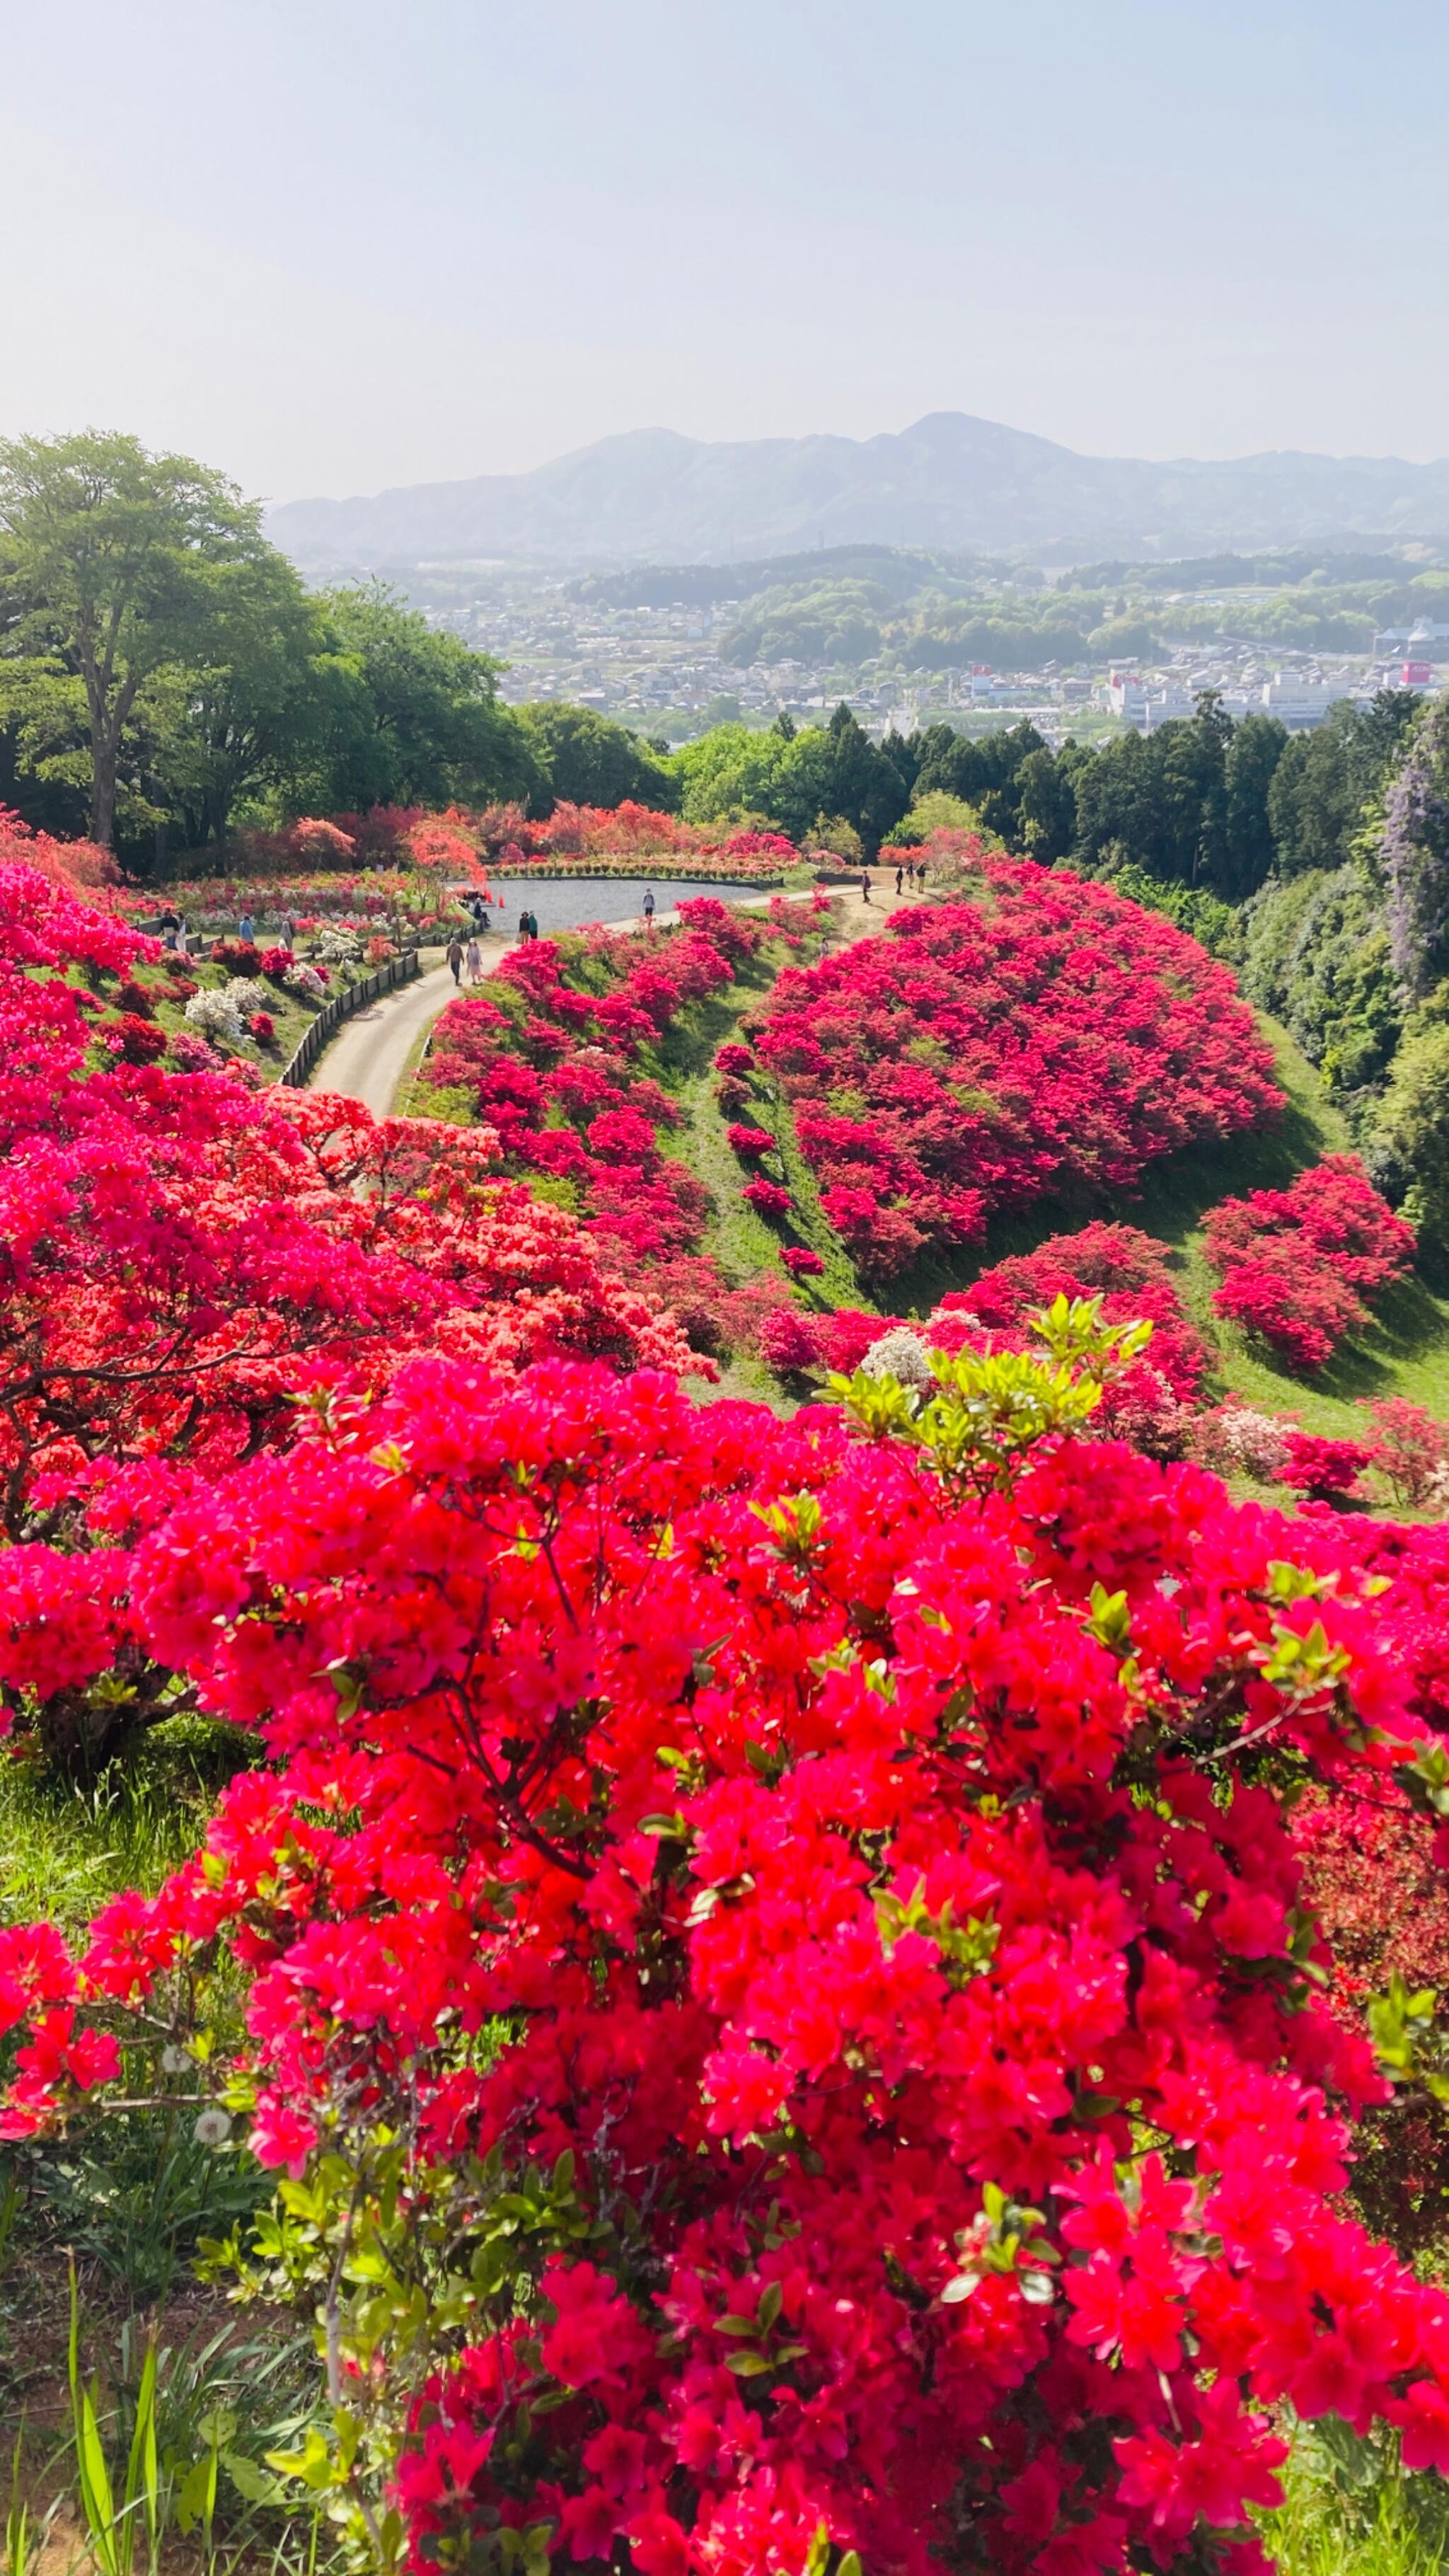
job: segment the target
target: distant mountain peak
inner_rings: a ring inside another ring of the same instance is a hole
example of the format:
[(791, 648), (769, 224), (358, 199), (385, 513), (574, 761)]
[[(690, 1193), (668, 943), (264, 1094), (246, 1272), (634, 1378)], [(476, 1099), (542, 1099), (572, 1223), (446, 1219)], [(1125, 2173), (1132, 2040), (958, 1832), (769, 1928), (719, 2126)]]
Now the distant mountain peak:
[(542, 563), (725, 562), (824, 545), (875, 543), (1013, 555), (1038, 548), (1058, 559), (1247, 551), (1331, 539), (1346, 530), (1388, 537), (1449, 531), (1449, 464), (1277, 452), (1218, 462), (1084, 457), (1047, 439), (959, 411), (931, 412), (903, 431), (857, 440), (833, 434), (710, 443), (658, 425), (614, 434), (527, 472), (408, 487), (348, 500), (298, 500), (270, 512), (271, 535), (307, 569), (363, 569), (407, 562), (509, 558)]

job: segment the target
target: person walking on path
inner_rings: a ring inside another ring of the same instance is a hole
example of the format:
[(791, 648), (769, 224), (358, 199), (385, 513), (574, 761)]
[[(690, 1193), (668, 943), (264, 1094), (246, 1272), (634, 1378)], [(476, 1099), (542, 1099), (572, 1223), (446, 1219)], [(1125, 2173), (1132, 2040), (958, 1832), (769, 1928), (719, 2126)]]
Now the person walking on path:
[(646, 890), (643, 905), (643, 913), (646, 929), (652, 930), (655, 912), (655, 898), (652, 886)]
[(452, 973), (455, 986), (460, 984), (465, 951), (458, 937), (455, 933), (448, 945), (446, 953), (446, 962)]
[(868, 869), (863, 868), (861, 874), (861, 892), (863, 902), (868, 905), (872, 902), (871, 879)]
[(903, 890), (903, 881), (904, 871), (902, 866), (898, 865), (896, 869), (896, 892), (899, 899)]
[(476, 932), (468, 938), (465, 954), (468, 980), (472, 984), (479, 980), (482, 970), (482, 956)]

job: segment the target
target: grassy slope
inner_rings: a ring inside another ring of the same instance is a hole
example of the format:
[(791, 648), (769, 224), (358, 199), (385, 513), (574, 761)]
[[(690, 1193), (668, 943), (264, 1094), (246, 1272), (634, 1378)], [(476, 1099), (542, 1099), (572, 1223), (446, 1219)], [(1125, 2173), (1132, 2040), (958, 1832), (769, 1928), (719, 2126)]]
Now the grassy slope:
[[(265, 1082), (275, 1083), (317, 1013), (309, 1006), (269, 983), (267, 1008), (276, 1028), (274, 1038), (265, 1048), (249, 1043), (240, 1051), (240, 1060), (256, 1064)], [(139, 961), (130, 978), (151, 996), (155, 1024), (171, 1037), (188, 1027), (184, 1001), (173, 1000), (168, 989), (175, 971), (170, 960), (155, 964)], [(204, 989), (220, 989), (233, 979), (230, 970), (212, 963), (208, 957), (190, 959), (182, 971), (187, 979)], [(110, 978), (98, 984), (77, 970), (66, 978), (76, 988), (115, 1005), (117, 988)]]
[(1224, 1197), (1285, 1184), (1327, 1153), (1352, 1149), (1347, 1127), (1313, 1067), (1285, 1030), (1260, 1015), (1289, 1104), (1276, 1129), (1177, 1157), (1148, 1173), (1140, 1197), (1103, 1202), (1049, 1202), (995, 1224), (977, 1256), (920, 1266), (900, 1288), (903, 1310), (923, 1315), (946, 1288), (963, 1286), (994, 1263), (1103, 1214), (1137, 1226), (1171, 1245), (1180, 1257), (1183, 1300), (1219, 1354), (1215, 1386), (1273, 1412), (1293, 1411), (1314, 1431), (1352, 1436), (1362, 1431), (1361, 1399), (1402, 1395), (1449, 1419), (1449, 1305), (1416, 1276), (1388, 1293), (1365, 1333), (1344, 1343), (1331, 1363), (1312, 1380), (1293, 1374), (1211, 1309), (1216, 1277), (1204, 1258), (1202, 1225), (1207, 1211)]

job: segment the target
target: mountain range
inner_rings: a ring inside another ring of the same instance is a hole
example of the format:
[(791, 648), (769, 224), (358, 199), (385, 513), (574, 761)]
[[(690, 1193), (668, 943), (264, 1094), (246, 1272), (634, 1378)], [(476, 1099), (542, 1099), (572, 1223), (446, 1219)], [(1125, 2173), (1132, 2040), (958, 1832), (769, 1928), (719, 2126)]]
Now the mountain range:
[(361, 570), (403, 563), (504, 560), (544, 563), (719, 562), (815, 546), (871, 542), (1063, 561), (1105, 553), (1138, 559), (1257, 549), (1353, 536), (1423, 536), (1449, 531), (1449, 464), (1278, 451), (1221, 462), (1086, 457), (1043, 438), (957, 412), (937, 412), (902, 432), (858, 440), (829, 435), (708, 443), (657, 427), (609, 437), (525, 473), (411, 486), (361, 498), (296, 500), (271, 510), (271, 537), (308, 570)]

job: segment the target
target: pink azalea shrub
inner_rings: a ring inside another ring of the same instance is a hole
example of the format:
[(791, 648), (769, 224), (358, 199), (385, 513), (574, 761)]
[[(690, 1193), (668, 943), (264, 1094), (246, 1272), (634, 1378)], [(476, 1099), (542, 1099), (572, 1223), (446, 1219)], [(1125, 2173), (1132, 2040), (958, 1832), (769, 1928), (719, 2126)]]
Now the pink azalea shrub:
[(1201, 1464), (1224, 1476), (1243, 1474), (1265, 1482), (1277, 1481), (1287, 1459), (1287, 1439), (1296, 1426), (1291, 1419), (1271, 1415), (1238, 1399), (1231, 1399), (1198, 1415), (1192, 1428), (1191, 1453)]

